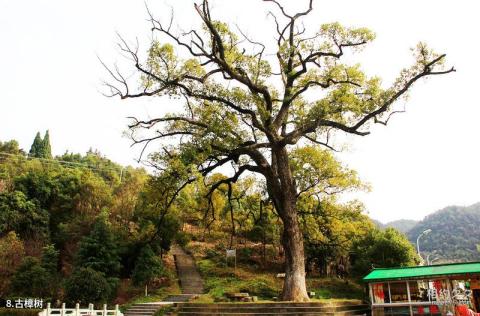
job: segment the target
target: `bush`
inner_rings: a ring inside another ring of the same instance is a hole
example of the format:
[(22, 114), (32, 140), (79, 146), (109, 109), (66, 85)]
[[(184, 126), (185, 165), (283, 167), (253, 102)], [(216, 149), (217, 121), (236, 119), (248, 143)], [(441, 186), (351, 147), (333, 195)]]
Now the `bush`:
[(90, 303), (106, 303), (113, 292), (112, 284), (105, 278), (103, 274), (90, 268), (77, 268), (67, 280), (65, 284), (66, 300), (70, 303), (80, 303), (82, 306)]
[(10, 232), (5, 236), (0, 239), (0, 293), (5, 293), (9, 286), (10, 280), (12, 276), (20, 265), (25, 254), (24, 245), (23, 241), (19, 238), (15, 232)]
[(216, 250), (222, 253), (226, 251), (224, 250), (228, 248), (227, 245), (222, 242), (222, 240), (225, 240), (225, 237), (223, 233), (221, 233), (223, 234), (218, 236), (220, 236), (219, 238), (215, 240), (215, 250)]
[(237, 249), (237, 253), (238, 259), (249, 260), (253, 253), (253, 249), (249, 248), (240, 248), (242, 249)]
[(97, 219), (93, 226), (92, 230), (88, 236), (83, 237), (79, 244), (76, 260), (76, 266), (81, 267), (87, 267), (103, 273), (109, 277), (116, 277), (121, 268), (120, 259), (118, 252), (118, 245), (105, 214), (101, 214)]
[(229, 300), (225, 297), (225, 293), (247, 292), (252, 296), (257, 296), (263, 299), (271, 299), (271, 298), (279, 295), (279, 291), (273, 282), (267, 279), (261, 278), (256, 278), (248, 280), (242, 280), (235, 277), (215, 277), (206, 279), (205, 286), (208, 293), (216, 302)]
[(197, 262), (197, 266), (200, 272), (203, 276), (215, 276), (215, 271), (216, 267), (215, 263), (212, 260), (208, 259), (204, 259), (206, 260), (201, 260)]
[(43, 297), (47, 296), (49, 291), (48, 287), (50, 278), (50, 273), (46, 269), (42, 267), (40, 262), (37, 258), (31, 257), (25, 257), (24, 259), (12, 278), (10, 288), (11, 292), (17, 295), (39, 297)]
[(257, 296), (261, 298), (268, 298), (270, 299), (279, 295), (279, 293), (274, 284), (270, 281), (266, 279), (259, 278), (255, 278), (247, 281), (242, 282), (242, 283), (239, 287), (239, 292), (248, 292), (252, 296)]
[(220, 253), (217, 251), (213, 249), (208, 248), (206, 251), (205, 256), (206, 259), (218, 259), (219, 256), (220, 258)]
[(339, 279), (334, 277), (335, 278), (325, 278), (307, 279), (307, 288), (316, 293), (314, 298), (325, 299), (363, 299), (364, 293), (364, 287), (356, 283)]
[(177, 233), (175, 237), (176, 241), (182, 248), (186, 247), (188, 243), (192, 240), (191, 236), (187, 233), (181, 231)]
[(225, 296), (223, 295), (227, 292), (237, 292), (228, 285), (233, 284), (238, 284), (239, 279), (231, 277), (224, 277), (220, 278), (214, 277), (216, 278), (211, 278), (207, 279), (205, 283), (205, 287), (211, 297), (217, 302), (221, 301), (225, 301)]
[(142, 249), (139, 256), (136, 261), (134, 271), (133, 269), (132, 277), (134, 285), (143, 285), (148, 284), (156, 278), (160, 277), (165, 276), (165, 270), (162, 262), (160, 258), (154, 253), (149, 245), (145, 245)]

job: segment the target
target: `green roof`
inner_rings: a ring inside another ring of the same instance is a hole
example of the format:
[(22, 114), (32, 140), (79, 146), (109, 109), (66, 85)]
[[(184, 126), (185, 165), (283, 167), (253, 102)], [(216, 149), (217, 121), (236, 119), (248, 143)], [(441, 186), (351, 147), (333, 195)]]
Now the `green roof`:
[(362, 279), (366, 282), (386, 280), (392, 280), (411, 279), (429, 277), (434, 277), (451, 275), (472, 274), (480, 273), (480, 262), (470, 262), (468, 263), (458, 263), (438, 265), (408, 267), (386, 268), (378, 268), (373, 270), (366, 276)]

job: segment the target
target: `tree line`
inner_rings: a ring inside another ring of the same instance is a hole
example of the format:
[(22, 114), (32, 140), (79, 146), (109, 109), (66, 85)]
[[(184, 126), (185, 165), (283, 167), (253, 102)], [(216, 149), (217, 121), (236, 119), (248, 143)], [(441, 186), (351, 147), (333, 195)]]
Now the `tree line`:
[[(218, 172), (205, 178), (198, 174), (194, 181), (184, 184), (183, 179), (191, 175), (178, 156), (172, 155), (169, 169), (162, 168), (163, 161), (152, 156), (151, 164), (157, 172), (148, 173), (143, 169), (126, 168), (114, 163), (96, 151), (90, 150), (84, 155), (67, 153), (48, 160), (45, 156), (35, 156), (20, 149), (16, 141), (0, 142), (0, 153), (8, 154), (0, 157), (0, 295), (28, 295), (81, 303), (113, 301), (117, 298), (120, 284), (125, 281), (132, 286), (142, 287), (160, 278), (172, 278), (165, 269), (161, 259), (173, 242), (184, 245), (193, 240), (215, 240), (219, 247), (244, 249), (243, 255), (246, 262), (256, 262), (268, 271), (273, 263), (285, 264), (285, 251), (283, 247), (281, 218), (265, 190), (265, 183), (253, 177), (247, 177), (234, 184), (224, 183), (212, 192), (210, 183), (216, 183), (228, 177)], [(365, 188), (354, 172), (342, 166), (329, 152), (307, 147), (297, 151), (291, 167), (296, 180), (301, 188), (308, 188), (313, 182), (317, 191), (309, 191), (298, 200), (299, 224), (303, 232), (308, 276), (336, 276), (349, 274), (360, 277), (372, 268), (415, 264), (417, 260), (414, 249), (404, 235), (393, 229), (379, 230), (364, 212), (363, 205), (357, 201), (345, 203), (339, 201), (338, 194), (347, 190)], [(332, 190), (330, 194), (320, 194), (326, 190)], [(321, 174), (316, 168), (322, 165)]]
[(58, 299), (72, 303), (107, 302), (116, 298), (121, 279), (131, 279), (138, 287), (167, 274), (158, 255), (161, 249), (167, 250), (178, 231), (179, 223), (173, 216), (169, 216), (160, 236), (153, 236), (153, 227), (159, 224), (154, 211), (145, 206), (150, 201), (145, 188), (150, 176), (143, 169), (125, 168), (109, 160), (96, 151), (90, 150), (84, 155), (68, 153), (52, 158), (48, 132), (42, 140), (38, 133), (28, 154), (18, 146), (17, 141), (0, 142), (0, 296), (31, 296), (54, 300)]

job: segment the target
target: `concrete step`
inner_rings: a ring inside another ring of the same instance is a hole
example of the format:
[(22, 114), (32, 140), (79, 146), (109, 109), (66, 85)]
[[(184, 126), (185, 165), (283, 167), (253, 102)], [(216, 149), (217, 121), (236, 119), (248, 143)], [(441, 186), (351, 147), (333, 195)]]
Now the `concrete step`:
[(275, 316), (273, 315), (306, 316), (335, 315), (371, 315), (369, 305), (361, 304), (356, 305), (348, 304), (343, 304), (335, 305), (316, 303), (231, 303), (207, 304), (183, 303), (185, 304), (177, 304), (177, 311), (178, 315), (189, 316), (221, 315), (230, 316)]
[(131, 306), (124, 314), (126, 316), (152, 316), (160, 309), (165, 306), (164, 304), (152, 303), (139, 303)]
[(259, 307), (226, 307), (222, 308), (210, 307), (212, 308), (204, 307), (206, 308), (198, 307), (180, 307), (180, 311), (201, 311), (205, 310), (218, 311), (223, 311), (228, 312), (241, 310), (242, 311), (265, 312), (278, 311), (278, 312), (301, 311), (299, 312), (316, 311), (322, 312), (324, 311), (328, 312), (341, 311), (350, 311), (368, 309), (368, 307), (361, 306), (361, 307), (308, 307), (279, 307), (275, 308)]
[(358, 301), (358, 303), (347, 302), (343, 302), (337, 302), (333, 303), (313, 302), (305, 302), (301, 303), (289, 302), (269, 302), (247, 303), (231, 303), (227, 302), (223, 303), (192, 303), (178, 304), (179, 307), (218, 307), (222, 308), (227, 307), (237, 307), (241, 308), (256, 307), (266, 307), (270, 308), (281, 307), (345, 307), (350, 307), (355, 308), (361, 306), (369, 307), (369, 304), (363, 304)]
[(178, 295), (171, 295), (164, 299), (165, 302), (188, 302), (193, 299), (199, 296), (195, 294), (180, 294)]
[(349, 313), (351, 312), (345, 313), (283, 313), (277, 314), (279, 313), (212, 313), (210, 312), (192, 313), (179, 312), (175, 315), (182, 316), (180, 315), (187, 316), (283, 316), (340, 316), (368, 316), (372, 314), (369, 311), (365, 311), (360, 313)]

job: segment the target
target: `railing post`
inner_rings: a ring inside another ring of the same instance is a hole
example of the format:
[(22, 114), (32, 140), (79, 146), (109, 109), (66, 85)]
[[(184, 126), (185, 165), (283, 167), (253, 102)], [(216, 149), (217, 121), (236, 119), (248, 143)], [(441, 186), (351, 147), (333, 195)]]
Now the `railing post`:
[(94, 316), (93, 315), (94, 307), (92, 303), (89, 304), (89, 309), (90, 315)]
[(65, 312), (66, 304), (64, 303), (62, 303), (61, 310), (61, 316), (65, 316), (66, 312), (65, 314), (66, 310)]
[(113, 315), (118, 316), (119, 316), (119, 306), (117, 303), (115, 306), (115, 314)]
[(76, 303), (75, 308), (75, 316), (80, 316), (80, 310), (79, 312), (80, 307), (79, 303)]
[(47, 303), (46, 313), (47, 311), (46, 316), (50, 316), (51, 307), (51, 303)]
[(105, 303), (103, 306), (103, 316), (107, 316), (107, 306)]

